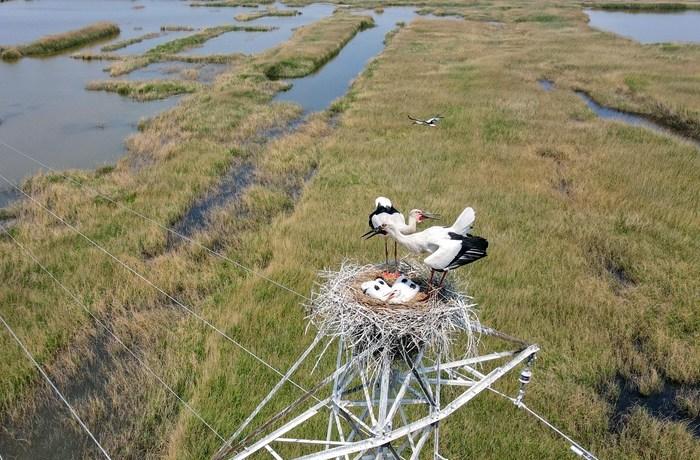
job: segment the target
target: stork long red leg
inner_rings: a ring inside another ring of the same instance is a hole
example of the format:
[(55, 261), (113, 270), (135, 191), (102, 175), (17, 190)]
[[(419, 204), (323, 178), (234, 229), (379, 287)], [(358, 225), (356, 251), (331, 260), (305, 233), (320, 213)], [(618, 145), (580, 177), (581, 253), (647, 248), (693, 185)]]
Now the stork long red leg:
[(399, 266), (397, 252), (397, 243), (398, 242), (394, 241), (394, 251), (396, 271), (398, 272), (399, 270)]
[(388, 248), (388, 243), (386, 239), (387, 238), (384, 238), (385, 252), (385, 264), (388, 268), (388, 253), (389, 255)]
[(447, 271), (443, 271), (443, 273), (441, 277), (440, 282), (439, 281), (438, 287), (442, 287), (443, 283), (447, 273)]

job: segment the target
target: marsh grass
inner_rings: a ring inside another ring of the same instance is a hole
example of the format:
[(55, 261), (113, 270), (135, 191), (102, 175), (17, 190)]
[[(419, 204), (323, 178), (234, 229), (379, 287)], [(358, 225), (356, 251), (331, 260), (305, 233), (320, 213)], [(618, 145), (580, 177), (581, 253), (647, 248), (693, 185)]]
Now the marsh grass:
[(235, 20), (243, 22), (250, 21), (265, 17), (285, 17), (296, 16), (302, 13), (298, 10), (290, 9), (286, 9), (268, 8), (264, 10), (245, 13), (241, 13), (235, 16)]
[[(192, 93), (202, 88), (201, 85), (190, 81), (168, 80), (134, 81), (122, 80), (102, 80), (89, 82), (86, 86), (87, 90), (114, 92), (122, 96), (126, 96), (139, 101), (146, 101), (166, 98), (179, 94)], [(195, 75), (192, 79), (197, 79)]]
[[(46, 36), (28, 44), (14, 46), (11, 50), (15, 50), (22, 56), (37, 57), (54, 55), (68, 50), (83, 46), (118, 35), (120, 30), (116, 24), (107, 22), (99, 22), (82, 28), (59, 34)], [(5, 51), (2, 59), (8, 59)]]
[(101, 47), (101, 52), (109, 52), (118, 50), (124, 48), (133, 44), (139, 43), (145, 40), (148, 40), (159, 37), (162, 34), (155, 32), (153, 33), (149, 33), (136, 37), (124, 40), (108, 45)]
[(300, 28), (291, 39), (280, 46), (265, 54), (262, 59), (264, 72), (267, 77), (272, 79), (301, 77), (314, 72), (331, 59), (359, 32), (375, 25), (372, 17), (349, 14), (341, 12), (312, 24)]
[(190, 6), (195, 7), (257, 7), (258, 5), (271, 4), (276, 0), (239, 0), (211, 1), (207, 0), (205, 1), (201, 1), (190, 3)]

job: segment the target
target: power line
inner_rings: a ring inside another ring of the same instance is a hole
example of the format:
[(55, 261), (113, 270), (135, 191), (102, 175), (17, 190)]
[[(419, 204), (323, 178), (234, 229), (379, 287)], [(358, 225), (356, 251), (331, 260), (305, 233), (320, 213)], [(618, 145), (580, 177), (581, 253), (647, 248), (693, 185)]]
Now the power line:
[(29, 359), (63, 402), (68, 408), (72, 415), (95, 443), (105, 458), (112, 460), (109, 455), (87, 426), (85, 424), (75, 410), (63, 395), (43, 369), (34, 358), (32, 355), (2, 316), (0, 314), (0, 320), (13, 338), (18, 344)]
[(221, 440), (226, 441), (193, 407), (185, 401), (158, 375), (140, 358), (102, 321), (74, 294), (43, 265), (30, 250), (23, 245), (7, 231), (4, 227), (0, 225), (0, 229), (38, 265), (43, 271), (67, 293), (71, 299), (90, 315), (95, 322), (96, 322), (108, 333), (141, 365), (169, 391), (174, 396), (214, 434)]
[[(0, 178), (8, 184), (48, 213), (89, 242), (95, 247), (152, 287), (163, 295), (232, 343), (238, 347), (263, 365), (281, 377), (285, 377), (283, 373), (265, 361), (252, 351), (231, 337), (219, 328), (174, 297), (155, 284), (143, 275), (105, 249), (74, 226), (48, 208), (4, 176), (0, 173)], [(292, 380), (287, 380), (294, 386), (307, 394), (307, 390)]]
[(121, 203), (102, 193), (95, 188), (85, 184), (55, 169), (50, 166), (0, 139), (0, 144), (10, 149), (20, 155), (60, 176), (82, 188), (86, 188), (107, 201), (133, 214), (190, 243), (195, 244), (209, 253), (230, 263), (244, 271), (262, 279), (307, 301), (311, 299), (295, 290), (276, 281), (242, 264), (219, 252), (214, 250), (203, 244), (163, 224), (152, 218)]

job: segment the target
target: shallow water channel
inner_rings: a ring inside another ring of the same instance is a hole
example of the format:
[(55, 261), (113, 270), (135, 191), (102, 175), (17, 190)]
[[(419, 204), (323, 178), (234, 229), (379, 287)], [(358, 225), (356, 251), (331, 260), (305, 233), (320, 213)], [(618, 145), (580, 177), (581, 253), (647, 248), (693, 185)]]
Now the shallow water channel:
[(589, 25), (594, 28), (613, 33), (632, 39), (644, 44), (672, 42), (683, 43), (700, 43), (700, 11), (686, 11), (662, 13), (653, 12), (604, 11), (587, 9), (585, 13), (589, 16)]

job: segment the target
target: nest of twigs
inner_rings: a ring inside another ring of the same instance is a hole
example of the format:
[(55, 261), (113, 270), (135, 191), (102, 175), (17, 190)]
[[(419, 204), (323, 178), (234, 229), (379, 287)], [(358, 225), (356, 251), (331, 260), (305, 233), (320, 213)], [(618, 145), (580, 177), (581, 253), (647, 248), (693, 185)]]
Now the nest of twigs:
[[(360, 356), (369, 361), (369, 367), (376, 367), (385, 359), (394, 359), (410, 354), (422, 347), (446, 357), (452, 357), (470, 355), (475, 351), (477, 339), (474, 332), (479, 330), (478, 318), (475, 313), (475, 305), (470, 297), (457, 291), (448, 284), (428, 297), (429, 269), (413, 261), (403, 260), (400, 264), (399, 271), (421, 286), (421, 292), (411, 301), (404, 304), (390, 304), (365, 295), (360, 286), (364, 282), (381, 276), (386, 269), (384, 265), (360, 265), (347, 261), (337, 270), (325, 270), (320, 273), (320, 281), (307, 306), (310, 321), (323, 335), (340, 337), (356, 356)], [(452, 345), (459, 336), (460, 350), (455, 352)]]

